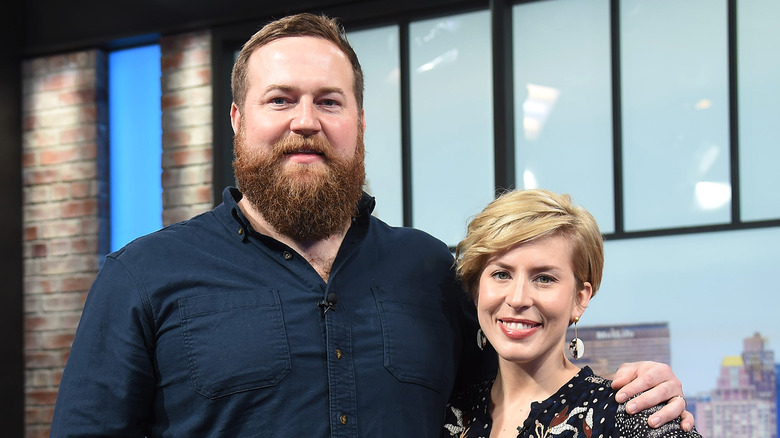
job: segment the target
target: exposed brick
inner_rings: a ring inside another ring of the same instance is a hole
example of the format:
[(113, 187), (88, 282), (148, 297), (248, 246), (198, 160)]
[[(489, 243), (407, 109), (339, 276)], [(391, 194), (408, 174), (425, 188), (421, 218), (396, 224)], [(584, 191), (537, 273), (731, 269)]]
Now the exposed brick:
[(34, 240), (38, 238), (38, 234), (39, 230), (38, 226), (32, 225), (28, 225), (30, 226), (25, 226), (24, 235), (24, 239), (25, 241)]
[[(35, 294), (49, 293), (54, 290), (51, 278), (35, 277), (29, 277), (25, 279), (25, 287), (26, 295)], [(31, 309), (27, 308), (28, 313)]]
[(97, 183), (94, 181), (77, 181), (70, 183), (69, 188), (70, 195), (75, 199), (78, 199), (88, 197), (94, 197), (97, 193)]
[(61, 211), (61, 218), (70, 218), (97, 214), (98, 202), (94, 199), (83, 199), (79, 200), (74, 200), (63, 203)]
[(61, 322), (58, 315), (49, 315), (45, 316), (29, 316), (25, 318), (25, 330), (32, 331), (39, 330), (37, 331), (58, 329), (62, 328), (60, 325)]
[[(97, 137), (97, 131), (94, 125), (79, 126), (70, 128), (63, 128), (60, 133), (60, 143), (65, 144), (88, 141), (94, 141)], [(83, 158), (95, 158), (94, 151), (85, 156), (83, 152), (81, 156)]]
[(162, 178), (162, 184), (164, 188), (168, 188), (180, 186), (193, 185), (197, 185), (211, 182), (212, 166), (203, 164), (205, 165), (195, 165), (186, 167), (172, 168), (166, 169), (163, 173)]
[(29, 152), (24, 152), (22, 155), (22, 165), (23, 167), (27, 167), (37, 165), (38, 158), (38, 154), (35, 152), (31, 152), (27, 151)]
[(51, 431), (50, 426), (44, 425), (28, 425), (25, 430), (25, 438), (49, 438)]
[(163, 130), (174, 130), (186, 127), (196, 126), (204, 124), (210, 124), (212, 121), (212, 111), (211, 107), (185, 107), (183, 108), (177, 108), (163, 113), (161, 124)]
[(180, 70), (175, 70), (162, 77), (161, 84), (161, 89), (163, 93), (170, 92), (176, 90), (207, 85), (211, 85), (211, 71), (209, 67), (197, 67)]
[(23, 146), (26, 150), (35, 149), (57, 145), (59, 144), (60, 138), (60, 129), (47, 129), (41, 128), (25, 132), (23, 136)]
[(24, 346), (25, 350), (30, 351), (37, 351), (43, 349), (43, 336), (42, 332), (25, 332), (24, 337)]
[(95, 89), (87, 89), (71, 90), (57, 94), (58, 103), (65, 105), (77, 105), (89, 102), (94, 102), (96, 97)]
[(96, 254), (99, 248), (98, 245), (98, 240), (97, 236), (88, 236), (86, 237), (79, 237), (75, 238), (70, 241), (70, 252), (73, 254)]
[(45, 296), (43, 302), (44, 311), (47, 312), (76, 311), (80, 311), (83, 307), (83, 293), (59, 293), (57, 294), (50, 294)]
[(45, 165), (58, 164), (73, 161), (79, 157), (78, 149), (74, 147), (69, 147), (65, 148), (61, 148), (44, 150), (40, 152), (40, 159), (41, 165)]
[(56, 400), (57, 393), (56, 389), (35, 389), (27, 391), (26, 397), (29, 404), (36, 405), (53, 405)]
[(55, 275), (75, 273), (81, 273), (96, 270), (97, 266), (96, 262), (92, 257), (83, 255), (72, 255), (67, 257), (40, 259), (40, 275)]
[(35, 352), (27, 352), (25, 355), (25, 364), (27, 369), (37, 369), (41, 368), (44, 369), (64, 366), (64, 362), (62, 358), (62, 353), (59, 351), (37, 351)]
[(189, 166), (211, 163), (212, 155), (212, 148), (197, 147), (192, 148), (179, 148), (172, 150), (167, 150), (163, 152), (162, 159), (162, 164), (163, 168)]
[(75, 333), (43, 333), (42, 336), (43, 347), (46, 349), (69, 349), (72, 344), (74, 337)]
[(33, 244), (31, 257), (35, 258), (46, 257), (48, 254), (48, 247), (46, 243), (35, 243), (37, 244)]
[(90, 287), (94, 280), (95, 275), (79, 275), (71, 276), (67, 278), (63, 279), (62, 283), (61, 292), (84, 292), (88, 291)]

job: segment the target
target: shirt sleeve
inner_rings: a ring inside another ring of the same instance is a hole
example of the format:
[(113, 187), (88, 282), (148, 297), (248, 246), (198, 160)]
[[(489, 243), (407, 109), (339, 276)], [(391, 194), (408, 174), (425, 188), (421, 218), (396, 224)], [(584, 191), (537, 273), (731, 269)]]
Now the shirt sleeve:
[(60, 384), (51, 429), (51, 437), (142, 437), (153, 405), (155, 386), (155, 376), (153, 362), (153, 330), (150, 306), (144, 304), (145, 291), (139, 290), (142, 286), (123, 263), (109, 255), (100, 271), (89, 292), (68, 360)]
[(626, 403), (622, 403), (618, 407), (615, 419), (615, 424), (620, 436), (628, 438), (693, 438), (702, 436), (695, 429), (690, 432), (684, 431), (681, 426), (681, 419), (678, 418), (655, 429), (651, 428), (648, 423), (650, 416), (661, 409), (664, 405), (658, 405), (632, 415), (626, 412)]

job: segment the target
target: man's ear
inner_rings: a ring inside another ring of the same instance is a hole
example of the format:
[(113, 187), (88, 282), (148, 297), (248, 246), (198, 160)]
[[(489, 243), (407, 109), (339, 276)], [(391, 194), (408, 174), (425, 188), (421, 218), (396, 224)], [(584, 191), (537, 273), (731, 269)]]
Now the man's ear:
[(231, 123), (234, 133), (237, 134), (239, 130), (241, 120), (241, 116), (240, 111), (234, 101), (231, 105), (230, 114)]
[(360, 123), (362, 124), (363, 132), (365, 132), (366, 125), (365, 118), (365, 110), (363, 109), (361, 110), (360, 119)]

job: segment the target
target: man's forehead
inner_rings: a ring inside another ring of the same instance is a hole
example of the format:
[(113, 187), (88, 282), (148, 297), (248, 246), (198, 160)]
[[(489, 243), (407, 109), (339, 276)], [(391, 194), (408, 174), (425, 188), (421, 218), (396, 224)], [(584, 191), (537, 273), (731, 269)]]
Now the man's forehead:
[(290, 54), (294, 55), (308, 52), (312, 52), (320, 54), (328, 54), (349, 62), (347, 55), (333, 42), (324, 38), (315, 36), (286, 36), (266, 43), (256, 48), (250, 56), (250, 58), (260, 58), (263, 54), (271, 52), (278, 56), (284, 54)]

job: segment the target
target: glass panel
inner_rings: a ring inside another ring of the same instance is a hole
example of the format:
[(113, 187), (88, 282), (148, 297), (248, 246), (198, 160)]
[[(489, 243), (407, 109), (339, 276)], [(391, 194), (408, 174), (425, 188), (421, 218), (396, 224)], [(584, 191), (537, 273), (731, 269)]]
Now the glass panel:
[(770, 340), (769, 350), (780, 351), (780, 326), (777, 322), (777, 310), (780, 306), (780, 296), (775, 288), (778, 259), (777, 250), (780, 245), (780, 227), (753, 230), (690, 234), (678, 236), (607, 241), (603, 287), (591, 301), (581, 321), (580, 326), (668, 322), (670, 331), (672, 368), (684, 384), (687, 398), (707, 393), (716, 388), (721, 362), (725, 356), (741, 356), (744, 339), (757, 333)]
[(410, 34), (412, 137), (413, 225), (434, 235), (450, 245), (456, 244), (464, 235), (468, 219), (480, 211), (493, 198), (494, 184), (491, 57), (490, 24), (488, 11), (444, 17), (410, 24)]
[(111, 220), (111, 251), (119, 249), (133, 239), (162, 227), (162, 212), (161, 161), (162, 149), (160, 65), (160, 45), (153, 45), (109, 53), (110, 178)]
[(780, 158), (780, 137), (776, 125), (780, 117), (780, 88), (776, 85), (780, 74), (780, 57), (776, 56), (777, 48), (780, 44), (780, 2), (775, 0), (738, 1), (738, 50), (739, 136), (741, 219), (747, 221), (780, 218), (780, 173), (777, 169)]
[(374, 214), (391, 225), (399, 226), (403, 224), (401, 123), (399, 41), (399, 33), (397, 25), (368, 30), (349, 32), (348, 37), (360, 60), (364, 73), (365, 84), (364, 105), (367, 126), (365, 134), (366, 150), (366, 191), (377, 198), (377, 205)]
[(692, 226), (730, 222), (731, 186), (730, 187), (727, 16), (726, 0), (653, 1), (621, 0), (620, 5), (621, 65), (625, 222), (627, 231)]
[(577, 203), (587, 208), (596, 218), (603, 232), (614, 232), (614, 204), (613, 189), (610, 14), (608, 0), (585, 2), (578, 0), (556, 0), (521, 4), (513, 7), (513, 31), (516, 150), (516, 186), (520, 188), (542, 188), (572, 195)]

